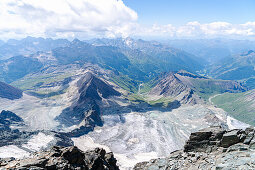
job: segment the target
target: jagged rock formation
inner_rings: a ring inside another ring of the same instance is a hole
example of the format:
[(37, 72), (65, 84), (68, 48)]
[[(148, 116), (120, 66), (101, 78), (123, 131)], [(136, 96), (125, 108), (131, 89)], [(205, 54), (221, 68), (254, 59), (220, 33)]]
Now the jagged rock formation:
[(111, 96), (118, 96), (121, 94), (120, 93), (113, 89), (111, 86), (95, 76), (90, 72), (87, 72), (77, 83), (79, 95), (78, 100), (71, 106), (65, 109), (61, 114), (61, 115), (56, 118), (58, 120), (65, 125), (68, 126), (76, 125), (84, 121), (84, 124), (79, 128), (81, 129), (77, 129), (70, 133), (70, 135), (74, 135), (75, 133), (75, 136), (80, 135), (80, 132), (84, 134), (91, 130), (96, 126), (102, 126), (103, 123), (100, 116), (101, 112), (100, 113), (100, 108), (98, 102)]
[(161, 158), (153, 160), (146, 162), (139, 163), (133, 168), (137, 170), (143, 169), (255, 169), (255, 161), (254, 163), (255, 154), (254, 147), (255, 149), (254, 128), (247, 128), (244, 130), (239, 129), (229, 130), (225, 130), (220, 127), (210, 127), (202, 130), (191, 134), (189, 140), (187, 141), (183, 151), (179, 150), (172, 153), (166, 158)]
[(76, 147), (75, 146), (62, 148), (57, 146), (53, 146), (50, 151), (39, 152), (34, 154), (32, 158), (20, 159), (22, 160), (4, 159), (0, 160), (0, 167), (10, 169), (8, 168), (19, 169), (83, 169), (88, 170), (86, 169), (105, 170), (119, 170), (118, 166), (116, 165), (117, 161), (114, 157), (113, 153), (108, 153), (103, 149), (97, 148), (93, 150), (89, 151), (83, 152)]
[(11, 100), (18, 99), (22, 97), (22, 93), (23, 93), (22, 91), (14, 87), (2, 82), (0, 82), (0, 98), (6, 98)]

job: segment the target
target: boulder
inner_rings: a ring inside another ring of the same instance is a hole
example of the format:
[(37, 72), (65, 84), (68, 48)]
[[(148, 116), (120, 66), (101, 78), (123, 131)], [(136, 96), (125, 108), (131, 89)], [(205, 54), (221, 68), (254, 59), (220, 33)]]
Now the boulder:
[(240, 141), (240, 137), (239, 135), (241, 131), (242, 130), (238, 130), (237, 129), (230, 131), (224, 134), (221, 141), (221, 146), (224, 147), (228, 147), (239, 142)]
[(214, 146), (215, 145), (219, 145), (220, 141), (222, 137), (225, 132), (225, 130), (219, 126), (214, 126), (212, 127), (206, 128), (194, 133), (191, 133), (189, 140), (186, 143), (184, 147), (184, 152), (197, 151), (209, 151), (209, 153)]

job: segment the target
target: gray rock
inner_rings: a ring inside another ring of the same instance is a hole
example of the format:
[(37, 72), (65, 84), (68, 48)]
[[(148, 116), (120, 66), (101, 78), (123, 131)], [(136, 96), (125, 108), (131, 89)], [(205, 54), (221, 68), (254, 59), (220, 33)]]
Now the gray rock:
[(243, 143), (249, 145), (254, 136), (254, 132), (249, 132), (245, 139)]
[[(184, 151), (177, 151), (172, 153), (166, 158), (155, 159), (151, 161), (147, 162), (143, 162), (135, 165), (134, 169), (137, 170), (160, 169), (175, 169), (173, 170), (182, 169), (210, 169), (214, 170), (219, 169), (225, 170), (234, 169), (255, 169), (255, 150), (249, 148), (255, 148), (255, 140), (252, 138), (250, 145), (244, 144), (242, 140), (247, 139), (248, 134), (254, 131), (252, 129), (248, 129), (245, 131), (241, 130), (237, 130), (225, 131), (223, 129), (215, 127), (211, 127), (191, 134), (190, 138), (187, 142), (185, 146), (191, 146), (194, 148), (188, 150), (184, 148)], [(209, 141), (207, 144), (201, 145), (202, 141)], [(209, 136), (207, 132), (212, 132)], [(221, 145), (217, 144), (222, 141)], [(196, 145), (195, 142), (200, 143)], [(212, 150), (209, 153), (208, 150)]]
[(240, 140), (239, 136), (240, 130), (232, 130), (232, 131), (225, 133), (222, 138), (221, 142), (221, 146), (224, 147), (228, 147), (239, 142)]
[(70, 147), (63, 147), (65, 148), (54, 146), (51, 150), (43, 152), (39, 152), (35, 154), (32, 158), (27, 158), (19, 160), (10, 160), (9, 162), (1, 163), (2, 168), (7, 169), (84, 169), (107, 170), (119, 170), (118, 166), (116, 165), (117, 161), (114, 157), (112, 153), (106, 153), (104, 149), (97, 148), (94, 150), (83, 152), (74, 146)]

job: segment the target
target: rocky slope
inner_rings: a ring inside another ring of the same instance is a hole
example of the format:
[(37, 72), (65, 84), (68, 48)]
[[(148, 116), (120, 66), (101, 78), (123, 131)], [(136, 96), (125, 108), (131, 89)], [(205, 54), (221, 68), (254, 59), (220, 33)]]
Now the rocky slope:
[(66, 147), (66, 148), (54, 146), (54, 147), (47, 151), (34, 153), (32, 157), (30, 158), (14, 160), (12, 159), (0, 159), (0, 167), (10, 169), (91, 169), (104, 170), (102, 169), (109, 170), (119, 170), (118, 166), (116, 164), (117, 160), (114, 157), (113, 153), (106, 153), (106, 151), (102, 149), (97, 148), (93, 150), (89, 151), (83, 152), (76, 147)]
[(98, 78), (90, 72), (86, 72), (84, 76), (77, 82), (78, 92), (79, 97), (71, 106), (63, 110), (61, 114), (56, 118), (61, 124), (63, 126), (71, 127), (70, 126), (79, 124), (83, 122), (77, 130), (71, 132), (71, 135), (79, 135), (87, 133), (92, 130), (96, 126), (102, 126), (101, 113), (100, 109), (99, 102), (112, 96), (119, 96), (121, 95), (118, 91), (114, 90), (112, 86), (106, 83), (102, 80)]
[(0, 82), (0, 98), (4, 98), (12, 100), (21, 98), (23, 94), (21, 93), (24, 93), (20, 90), (14, 87), (2, 82)]
[(255, 156), (254, 147), (255, 147), (254, 132), (254, 128), (247, 128), (244, 130), (239, 129), (229, 130), (225, 130), (220, 127), (211, 127), (209, 128), (203, 129), (197, 132), (191, 133), (189, 140), (186, 143), (183, 150), (176, 151), (172, 153), (166, 158), (161, 158), (152, 160), (148, 162), (137, 163), (134, 169), (175, 169), (255, 169), (255, 164), (254, 160)]
[(24, 125), (24, 123), (23, 119), (16, 115), (15, 113), (8, 111), (3, 110), (0, 114), (0, 130), (10, 129), (8, 128), (11, 126), (20, 126)]
[(208, 97), (214, 94), (228, 92), (242, 92), (247, 90), (247, 88), (241, 85), (241, 84), (234, 81), (226, 81), (210, 79), (205, 77), (196, 75), (183, 70), (182, 70), (178, 72), (172, 72), (164, 75), (159, 82), (149, 93), (149, 95), (154, 95), (174, 98), (184, 104), (190, 104), (203, 103), (203, 100), (200, 98), (208, 99)]
[(194, 91), (185, 84), (179, 79), (177, 77), (174, 73), (171, 73), (163, 79), (150, 91), (149, 95), (156, 95), (160, 96), (161, 95), (165, 97), (171, 97), (176, 98), (184, 104), (190, 103), (188, 104), (195, 104), (203, 101), (195, 94), (194, 95)]

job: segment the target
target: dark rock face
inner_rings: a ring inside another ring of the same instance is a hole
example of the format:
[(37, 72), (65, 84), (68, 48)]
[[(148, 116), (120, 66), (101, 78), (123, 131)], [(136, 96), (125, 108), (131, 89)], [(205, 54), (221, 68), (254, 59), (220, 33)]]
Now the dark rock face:
[[(79, 88), (80, 97), (79, 100), (80, 102), (84, 100), (84, 99), (88, 99), (88, 98), (96, 100), (102, 100), (102, 98), (107, 98), (110, 96), (118, 96), (121, 94), (112, 88), (112, 87), (101, 80), (99, 79), (91, 73), (89, 72), (87, 72), (78, 82), (77, 84)], [(101, 97), (98, 95), (101, 94), (102, 97)]]
[(12, 130), (9, 128), (4, 129), (0, 130), (0, 147), (8, 145), (21, 145), (25, 143), (30, 139), (32, 135), (36, 134), (36, 132), (22, 132), (16, 129), (17, 130)]
[(0, 82), (0, 97), (2, 98), (6, 98), (11, 100), (18, 99), (22, 97), (22, 93), (23, 93), (22, 91), (14, 87), (2, 82)]
[(221, 142), (221, 146), (226, 147), (226, 148), (232, 145), (237, 143), (243, 139), (241, 138), (245, 138), (241, 136), (243, 135), (241, 134), (245, 133), (241, 130), (232, 130), (232, 131), (225, 133), (222, 138)]
[(228, 130), (228, 131), (218, 126), (214, 127), (207, 128), (191, 134), (189, 139), (184, 147), (184, 151), (179, 150), (172, 153), (166, 158), (161, 158), (152, 160), (148, 162), (142, 162), (135, 165), (134, 169), (138, 170), (145, 169), (255, 169), (255, 163), (254, 161), (255, 157), (255, 153), (254, 149), (255, 147), (254, 132), (255, 132), (253, 128), (247, 128), (245, 131), (240, 129)]
[(218, 146), (219, 145), (224, 133), (225, 133), (225, 129), (224, 131), (221, 127), (216, 126), (218, 127), (214, 127), (203, 129), (197, 132), (191, 133), (190, 138), (186, 143), (184, 147), (184, 152), (197, 151), (206, 151), (210, 149), (214, 148), (214, 146)]
[(101, 113), (99, 104), (97, 103), (100, 101), (104, 98), (107, 98), (111, 96), (117, 96), (121, 95), (120, 93), (115, 90), (108, 84), (96, 77), (92, 74), (92, 73), (88, 72), (77, 82), (77, 85), (79, 89), (79, 97), (77, 101), (71, 106), (65, 109), (61, 114), (61, 115), (56, 118), (58, 120), (63, 124), (67, 126), (72, 126), (72, 125), (81, 123), (81, 121), (85, 120), (85, 124), (83, 125), (78, 129), (77, 129), (70, 133), (71, 136), (79, 136), (85, 134), (94, 129), (95, 126), (102, 126), (103, 123), (100, 116)]
[(18, 116), (14, 113), (10, 111), (5, 111), (4, 109), (0, 114), (0, 129), (3, 128), (9, 127), (12, 123), (14, 126), (14, 124), (18, 125), (19, 124), (23, 124), (23, 119)]
[(112, 153), (108, 153), (103, 149), (97, 148), (93, 150), (89, 151), (83, 152), (74, 146), (70, 147), (66, 147), (64, 148), (55, 146), (50, 150), (48, 151), (35, 153), (32, 158), (28, 158), (20, 160), (0, 160), (0, 166), (4, 168), (23, 169), (66, 169), (64, 170), (71, 169), (82, 169), (86, 170), (90, 169), (101, 170), (119, 170), (118, 166), (116, 165), (117, 161), (114, 157)]

